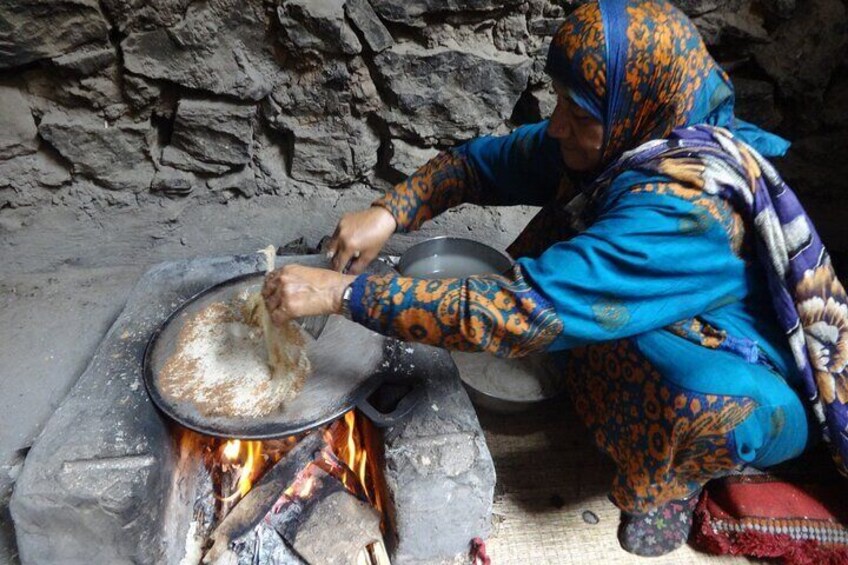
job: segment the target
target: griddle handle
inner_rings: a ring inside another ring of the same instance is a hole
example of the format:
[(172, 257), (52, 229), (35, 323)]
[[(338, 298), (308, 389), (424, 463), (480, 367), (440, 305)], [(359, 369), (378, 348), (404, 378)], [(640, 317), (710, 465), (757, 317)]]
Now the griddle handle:
[[(395, 382), (390, 380), (384, 382), (372, 393), (361, 400), (357, 405), (357, 409), (367, 417), (379, 428), (388, 428), (403, 422), (410, 413), (425, 397), (425, 387), (423, 381), (401, 381)], [(401, 385), (412, 386), (396, 402), (394, 407), (390, 412), (385, 412), (376, 407), (370, 400), (378, 395), (384, 387), (389, 387), (393, 385)]]

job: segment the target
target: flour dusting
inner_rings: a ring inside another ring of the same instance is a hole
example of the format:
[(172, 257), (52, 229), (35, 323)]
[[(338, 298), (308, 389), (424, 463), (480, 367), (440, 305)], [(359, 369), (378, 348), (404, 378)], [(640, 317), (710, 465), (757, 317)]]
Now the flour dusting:
[(277, 355), (271, 364), (262, 325), (255, 314), (256, 296), (244, 291), (230, 302), (217, 302), (209, 305), (186, 321), (179, 335), (174, 354), (166, 361), (159, 378), (159, 387), (163, 394), (174, 400), (193, 404), (202, 415), (209, 417), (261, 417), (278, 410), (284, 402), (293, 398), (302, 387), (311, 367), (305, 353), (307, 336), (293, 321), (278, 329), (275, 338), (287, 355)]

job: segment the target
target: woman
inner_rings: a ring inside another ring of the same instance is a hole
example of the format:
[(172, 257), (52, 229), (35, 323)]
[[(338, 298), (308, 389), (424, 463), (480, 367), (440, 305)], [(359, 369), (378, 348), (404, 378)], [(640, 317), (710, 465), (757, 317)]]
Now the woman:
[(706, 482), (742, 465), (767, 467), (799, 455), (819, 433), (813, 413), (832, 439), (838, 464), (846, 453), (848, 379), (842, 374), (848, 361), (846, 298), (817, 236), (794, 196), (762, 156), (783, 155), (788, 143), (734, 117), (732, 83), (709, 55), (692, 22), (665, 0), (604, 0), (582, 5), (570, 14), (552, 41), (546, 66), (559, 98), (550, 121), (521, 127), (506, 137), (478, 139), (436, 157), (366, 210), (343, 216), (330, 247), (335, 267), (359, 271), (373, 259), (393, 232), (416, 229), (428, 219), (459, 203), (544, 205), (509, 251), (518, 261), (511, 275), (442, 280), (344, 274), (295, 266), (270, 274), (263, 292), (276, 320), (348, 309), (352, 319), (386, 335), (444, 347), (513, 356), (548, 350), (561, 359), (576, 408), (600, 448), (612, 457), (617, 469), (609, 497), (623, 511), (619, 538), (624, 549), (642, 555), (662, 555), (686, 541), (698, 492)]

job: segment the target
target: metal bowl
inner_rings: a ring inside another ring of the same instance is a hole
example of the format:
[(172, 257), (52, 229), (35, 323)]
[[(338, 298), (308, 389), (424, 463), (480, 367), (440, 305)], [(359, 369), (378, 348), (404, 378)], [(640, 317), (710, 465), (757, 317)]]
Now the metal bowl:
[(461, 278), (474, 275), (503, 273), (512, 267), (513, 260), (506, 254), (478, 241), (455, 237), (441, 236), (426, 240), (410, 247), (400, 258), (396, 267), (400, 274), (406, 276), (428, 278)]
[[(474, 405), (496, 413), (507, 414), (520, 412), (557, 395), (563, 390), (563, 379), (546, 354), (537, 354), (519, 359), (499, 359), (487, 353), (450, 352), (459, 370), (460, 377)], [(396, 267), (401, 275), (426, 278), (461, 278), (474, 275), (506, 273), (514, 264), (508, 255), (478, 241), (454, 237), (443, 236), (426, 240), (411, 247), (397, 260)], [(512, 378), (514, 387), (506, 386)], [(507, 377), (498, 383), (500, 376)]]
[(459, 370), (460, 378), (474, 405), (494, 413), (507, 414), (519, 413), (559, 395), (564, 391), (565, 381), (563, 373), (554, 363), (548, 354), (539, 353), (520, 358), (508, 359), (498, 358), (486, 353), (450, 352)]

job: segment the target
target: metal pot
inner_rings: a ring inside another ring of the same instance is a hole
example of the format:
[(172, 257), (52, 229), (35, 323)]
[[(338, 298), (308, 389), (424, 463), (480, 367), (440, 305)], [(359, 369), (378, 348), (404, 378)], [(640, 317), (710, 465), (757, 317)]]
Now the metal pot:
[[(521, 412), (561, 393), (564, 385), (560, 372), (554, 368), (544, 353), (517, 360), (498, 359), (486, 353), (468, 353), (452, 352), (452, 356), (459, 370), (460, 377), (474, 405), (496, 413), (507, 414)], [(429, 278), (459, 278), (481, 274), (504, 273), (513, 266), (513, 260), (508, 255), (477, 241), (462, 238), (443, 236), (426, 240), (411, 247), (395, 262), (395, 267), (402, 275)], [(506, 370), (516, 378), (536, 379), (541, 387), (533, 396), (514, 397), (504, 390), (486, 390), (476, 378), (481, 372)]]
[(396, 268), (401, 275), (428, 278), (461, 278), (473, 275), (503, 273), (512, 267), (513, 261), (508, 255), (489, 246), (474, 240), (455, 237), (441, 236), (426, 240), (410, 247), (398, 260)]
[(474, 406), (496, 414), (501, 414), (506, 415), (524, 412), (539, 404), (543, 400), (522, 401), (507, 399), (491, 395), (475, 388), (466, 381), (462, 381), (465, 389)]
[[(565, 389), (564, 375), (547, 353), (537, 353), (526, 357), (515, 359), (497, 358), (486, 353), (450, 352), (458, 369), (460, 378), (474, 405), (494, 413), (505, 414), (519, 413), (560, 395)], [(525, 387), (514, 388), (501, 386), (508, 381), (514, 383), (521, 381), (531, 386), (531, 391)], [(502, 381), (500, 386), (490, 378), (499, 375)]]

